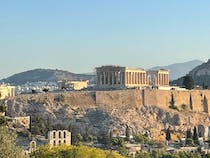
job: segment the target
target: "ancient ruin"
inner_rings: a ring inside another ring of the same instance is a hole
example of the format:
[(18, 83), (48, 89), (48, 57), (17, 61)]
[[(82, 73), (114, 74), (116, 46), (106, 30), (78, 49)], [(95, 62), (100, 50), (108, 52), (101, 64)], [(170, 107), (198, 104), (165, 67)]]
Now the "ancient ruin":
[(59, 130), (55, 131), (57, 130), (53, 130), (48, 132), (48, 137), (49, 145), (52, 146), (57, 146), (63, 144), (67, 145), (71, 145), (71, 132), (70, 132), (66, 130)]
[(147, 71), (143, 69), (139, 68), (132, 68), (116, 66), (102, 66), (96, 68), (97, 78), (97, 87), (100, 88), (114, 88), (118, 89), (129, 88), (140, 88), (148, 86), (158, 87), (159, 86), (169, 86), (169, 71), (167, 70), (162, 69), (155, 71), (157, 70), (151, 70)]

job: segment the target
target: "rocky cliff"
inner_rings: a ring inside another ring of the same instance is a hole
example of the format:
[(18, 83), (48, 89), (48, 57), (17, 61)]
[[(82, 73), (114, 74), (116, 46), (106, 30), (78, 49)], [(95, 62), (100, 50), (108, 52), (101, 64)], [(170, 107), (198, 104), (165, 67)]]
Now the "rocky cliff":
[[(92, 135), (99, 137), (103, 133), (111, 130), (115, 133), (113, 134), (124, 135), (126, 126), (127, 124), (131, 130), (131, 132), (135, 134), (147, 131), (152, 135), (150, 136), (158, 138), (166, 128), (170, 128), (178, 134), (183, 134), (186, 130), (188, 128), (199, 125), (206, 127), (210, 126), (208, 113), (200, 111), (193, 111), (187, 108), (185, 109), (180, 109), (179, 111), (158, 105), (152, 105), (152, 102), (147, 105), (142, 104), (145, 100), (140, 90), (124, 90), (122, 91), (77, 92), (59, 93), (38, 94), (30, 95), (19, 95), (8, 100), (8, 116), (25, 116), (30, 115), (32, 118), (37, 117), (41, 118), (46, 121), (54, 128), (58, 127), (72, 130), (72, 127), (76, 128), (83, 136)], [(45, 124), (41, 126), (49, 126)]]

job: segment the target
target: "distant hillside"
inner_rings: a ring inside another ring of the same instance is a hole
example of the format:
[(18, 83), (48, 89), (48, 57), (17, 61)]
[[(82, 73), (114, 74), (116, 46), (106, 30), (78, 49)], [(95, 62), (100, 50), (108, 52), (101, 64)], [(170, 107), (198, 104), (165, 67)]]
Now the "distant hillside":
[[(189, 75), (193, 77), (194, 80), (196, 85), (203, 85), (203, 82), (206, 86), (210, 87), (210, 60), (209, 58), (208, 62), (202, 64), (196, 67), (189, 72)], [(178, 79), (173, 81), (172, 84), (182, 85), (183, 79), (183, 77), (182, 77)]]
[(77, 74), (66, 71), (61, 70), (43, 69), (33, 69), (35, 70), (31, 70), (19, 73), (11, 76), (5, 79), (1, 80), (1, 82), (9, 83), (17, 85), (25, 84), (25, 83), (30, 82), (47, 81), (45, 82), (64, 80), (90, 80), (90, 82), (94, 82), (95, 80), (95, 75), (83, 74)]
[(166, 66), (159, 66), (151, 68), (152, 69), (156, 70), (159, 69), (168, 69), (170, 72), (170, 80), (174, 80), (179, 78), (185, 75), (194, 68), (199, 65), (203, 63), (202, 61), (198, 60), (193, 60), (191, 61), (190, 61), (182, 63), (177, 63)]

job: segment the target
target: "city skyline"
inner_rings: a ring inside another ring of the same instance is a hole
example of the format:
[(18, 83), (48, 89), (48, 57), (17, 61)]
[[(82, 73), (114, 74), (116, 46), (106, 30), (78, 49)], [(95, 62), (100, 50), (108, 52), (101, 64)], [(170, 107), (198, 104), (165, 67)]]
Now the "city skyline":
[(13, 74), (37, 68), (46, 68), (66, 70), (72, 72), (79, 73), (92, 72), (96, 66), (105, 65), (120, 65), (132, 67), (137, 67), (150, 68), (148, 67), (167, 65), (174, 63), (184, 62), (196, 59), (204, 61), (208, 60), (210, 49), (209, 42), (210, 30), (209, 26), (210, 22), (209, 18), (210, 14), (210, 1), (204, 1), (201, 2), (188, 0), (184, 1), (179, 0), (175, 2), (163, 0), (159, 1), (134, 1), (130, 2), (122, 0), (123, 1), (84, 1), (80, 0), (76, 1), (64, 1), (60, 2), (56, 1), (22, 1), (4, 1), (0, 2), (0, 17), (1, 21), (0, 30), (0, 52), (1, 56), (0, 79), (7, 77)]

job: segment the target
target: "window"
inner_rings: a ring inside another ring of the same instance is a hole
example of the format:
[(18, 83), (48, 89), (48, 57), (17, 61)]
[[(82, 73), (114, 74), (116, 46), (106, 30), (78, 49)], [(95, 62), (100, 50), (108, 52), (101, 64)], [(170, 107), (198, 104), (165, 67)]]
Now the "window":
[(66, 140), (64, 140), (64, 144), (66, 144)]
[(66, 138), (66, 131), (64, 131), (64, 138)]
[(53, 138), (57, 137), (56, 136), (56, 132), (53, 132)]
[(56, 141), (54, 139), (53, 144), (53, 146), (56, 146)]
[(59, 138), (61, 138), (61, 131), (59, 131)]
[(61, 140), (59, 140), (59, 145), (61, 145)]

